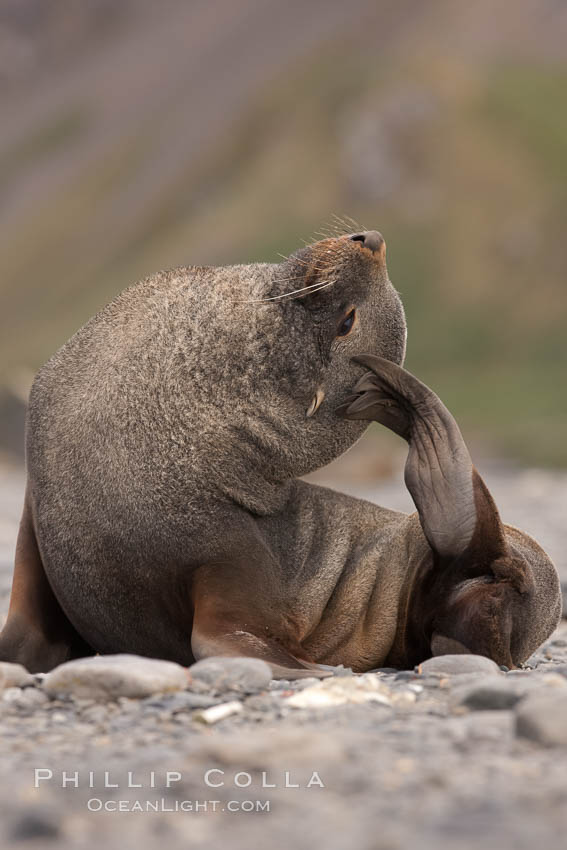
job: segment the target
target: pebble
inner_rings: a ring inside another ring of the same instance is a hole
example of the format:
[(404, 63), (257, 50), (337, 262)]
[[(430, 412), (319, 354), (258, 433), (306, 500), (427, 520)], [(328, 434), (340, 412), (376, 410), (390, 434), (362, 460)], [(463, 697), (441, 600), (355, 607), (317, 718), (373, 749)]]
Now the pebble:
[(395, 682), (415, 681), (418, 675), (415, 670), (401, 670), (396, 673), (395, 678)]
[(23, 689), (19, 687), (11, 687), (4, 690), (2, 694), (2, 700), (19, 709), (31, 709), (42, 706), (50, 700), (47, 694), (40, 690), (35, 688), (27, 688)]
[(475, 673), (480, 673), (497, 675), (501, 674), (499, 666), (492, 660), (484, 656), (469, 654), (454, 654), (448, 655), (436, 656), (428, 659), (417, 666), (416, 671), (421, 674), (439, 673), (445, 675), (457, 675)]
[(269, 684), (268, 689), (277, 691), (281, 690), (287, 690), (290, 688), (291, 684), (290, 680), (280, 679), (272, 679)]
[(26, 811), (18, 815), (12, 823), (10, 830), (10, 837), (12, 841), (25, 842), (38, 840), (47, 841), (54, 841), (60, 837), (60, 831), (56, 812), (44, 811), (37, 807), (32, 811)]
[(120, 697), (143, 698), (156, 693), (179, 691), (187, 687), (189, 681), (186, 668), (173, 662), (147, 658), (133, 655), (122, 654), (90, 657), (66, 662), (48, 673), (43, 681), (42, 686), (45, 692), (51, 695), (69, 695), (84, 699), (92, 699), (102, 701), (115, 700)]
[(512, 681), (508, 682), (497, 680), (467, 687), (465, 693), (458, 695), (458, 704), (474, 711), (501, 710), (508, 710), (512, 708), (522, 699), (523, 695)]
[(198, 693), (193, 693), (189, 691), (183, 691), (175, 694), (159, 697), (153, 696), (143, 701), (144, 708), (156, 708), (164, 710), (174, 714), (189, 710), (208, 708), (219, 703), (217, 698)]
[(235, 692), (241, 694), (253, 693), (268, 688), (272, 678), (271, 669), (267, 663), (259, 659), (243, 657), (211, 657), (197, 662), (189, 668), (189, 673), (192, 680), (205, 685), (210, 689), (219, 693), (228, 692)]
[(518, 707), (516, 711), (516, 734), (520, 736), (549, 747), (558, 746), (567, 746), (567, 693), (560, 691), (533, 694), (526, 698)]
[(0, 662), (0, 689), (5, 689), (15, 687), (21, 688), (35, 685), (35, 677), (27, 671), (22, 665), (8, 662)]

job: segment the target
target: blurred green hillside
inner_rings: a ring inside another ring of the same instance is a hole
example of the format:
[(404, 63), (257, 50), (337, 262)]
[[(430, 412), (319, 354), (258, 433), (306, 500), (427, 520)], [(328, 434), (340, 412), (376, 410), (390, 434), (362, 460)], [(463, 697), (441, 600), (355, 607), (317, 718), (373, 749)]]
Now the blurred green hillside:
[[(20, 21), (19, 37), (37, 46), (37, 63), (7, 75), (0, 99), (6, 121), (0, 142), (0, 384), (22, 393), (31, 373), (89, 316), (125, 286), (159, 268), (185, 264), (274, 261), (309, 240), (335, 214), (351, 216), (367, 228), (379, 228), (387, 240), (390, 275), (405, 303), (409, 326), (407, 367), (436, 389), (460, 421), (463, 431), (488, 451), (532, 463), (567, 465), (567, 344), (567, 238), (567, 62), (558, 32), (567, 25), (567, 9), (556, 3), (527, 4), (498, 3), (469, 4), (441, 2), (427, 4), (354, 2), (349, 11), (336, 2), (313, 4), (314, 21), (302, 19), (302, 4), (212, 3), (208, 8), (167, 0), (159, 17), (151, 3), (131, 4), (115, 20), (108, 4), (97, 4), (73, 32), (74, 51), (51, 54), (39, 35)], [(54, 4), (54, 22), (64, 4)]]

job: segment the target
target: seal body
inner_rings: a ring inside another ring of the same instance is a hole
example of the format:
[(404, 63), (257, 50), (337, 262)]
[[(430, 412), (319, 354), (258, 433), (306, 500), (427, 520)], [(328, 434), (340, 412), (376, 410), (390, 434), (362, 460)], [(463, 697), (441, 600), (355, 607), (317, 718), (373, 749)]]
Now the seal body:
[[(28, 482), (8, 621), (0, 638), (0, 656), (39, 671), (86, 652), (129, 652), (172, 659), (184, 664), (210, 654), (252, 654), (269, 660), (276, 675), (311, 674), (316, 663), (347, 665), (362, 671), (389, 661), (400, 666), (415, 663), (449, 641), (517, 664), (544, 640), (556, 624), (559, 594), (556, 574), (545, 554), (524, 535), (519, 542), (522, 569), (529, 574), (529, 605), (537, 610), (536, 622), (512, 625), (515, 599), (492, 602), (505, 613), (509, 637), (491, 636), (486, 646), (474, 644), (488, 615), (477, 601), (489, 584), (462, 588), (462, 583), (488, 576), (500, 581), (491, 564), (508, 557), (506, 535), (492, 503), (485, 520), (466, 446), (446, 492), (439, 488), (443, 518), (429, 516), (437, 494), (410, 487), (419, 512), (409, 517), (296, 480), (340, 455), (360, 437), (371, 418), (405, 436), (419, 463), (432, 465), (418, 428), (409, 425), (407, 410), (420, 409), (413, 377), (400, 368), (405, 353), (405, 323), (401, 303), (387, 276), (383, 237), (373, 232), (329, 238), (297, 253), (281, 264), (182, 269), (156, 275), (126, 290), (81, 329), (39, 372), (31, 391), (27, 430)], [(365, 385), (352, 397), (353, 387), (364, 371), (352, 358), (367, 351), (375, 357)], [(378, 364), (391, 364), (398, 388), (377, 388)], [(438, 427), (448, 458), (455, 455), (453, 425), (448, 420)], [(417, 421), (434, 422), (439, 415), (434, 403)], [(472, 628), (452, 628), (454, 618), (472, 617)], [(476, 531), (484, 539), (480, 552), (470, 547)], [(459, 532), (429, 533), (442, 524)], [(518, 584), (513, 570), (504, 581)], [(486, 534), (500, 545), (486, 546)]]

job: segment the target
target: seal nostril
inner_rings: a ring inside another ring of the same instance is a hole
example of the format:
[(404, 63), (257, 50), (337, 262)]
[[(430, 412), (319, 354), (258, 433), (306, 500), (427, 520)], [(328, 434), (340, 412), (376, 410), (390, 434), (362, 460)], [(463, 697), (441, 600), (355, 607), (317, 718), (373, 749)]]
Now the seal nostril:
[(381, 234), (376, 231), (368, 231), (360, 233), (354, 234), (350, 236), (350, 240), (362, 243), (362, 245), (374, 253), (380, 253), (384, 245), (384, 240)]

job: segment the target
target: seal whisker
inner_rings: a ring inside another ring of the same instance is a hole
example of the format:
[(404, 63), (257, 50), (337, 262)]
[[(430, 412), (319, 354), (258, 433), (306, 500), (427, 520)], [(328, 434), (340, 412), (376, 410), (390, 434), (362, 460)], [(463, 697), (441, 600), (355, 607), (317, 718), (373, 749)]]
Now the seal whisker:
[(239, 300), (235, 303), (262, 303), (281, 299), (300, 294), (304, 292), (312, 291), (313, 293), (330, 286), (335, 283), (335, 279), (322, 284), (314, 284), (303, 288), (278, 295), (259, 299), (253, 299)]
[(333, 212), (332, 217), (337, 221), (337, 227), (342, 234), (346, 234), (350, 232), (351, 228), (346, 221), (339, 216)]
[(352, 217), (345, 214), (344, 219), (347, 223), (348, 222), (353, 225), (355, 229), (365, 231), (368, 229), (364, 225), (357, 221)]
[(329, 221), (324, 223), (323, 227), (332, 232), (335, 236), (342, 235), (344, 231), (344, 223), (339, 220), (340, 224), (335, 221)]
[(325, 271), (329, 264), (323, 266), (317, 265), (313, 263), (306, 261), (298, 257), (294, 257), (293, 259), (300, 264), (310, 269), (318, 271)]
[[(299, 263), (307, 268), (314, 271), (326, 271), (329, 265), (322, 266), (310, 263), (302, 259), (297, 257), (293, 257), (294, 261)], [(280, 254), (278, 255), (287, 261), (291, 260), (293, 258), (286, 258), (284, 255)]]

